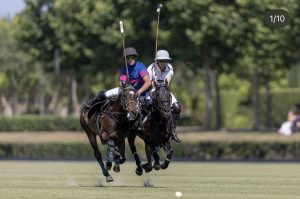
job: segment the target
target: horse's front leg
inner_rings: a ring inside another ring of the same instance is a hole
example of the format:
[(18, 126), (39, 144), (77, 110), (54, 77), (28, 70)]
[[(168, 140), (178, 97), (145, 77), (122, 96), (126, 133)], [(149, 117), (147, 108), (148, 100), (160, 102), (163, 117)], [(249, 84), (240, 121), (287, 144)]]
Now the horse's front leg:
[(164, 169), (166, 169), (168, 167), (171, 160), (173, 156), (173, 150), (172, 145), (171, 138), (169, 138), (166, 144), (166, 158), (162, 164), (161, 163), (161, 168)]
[(161, 167), (160, 162), (160, 158), (155, 148), (153, 148), (152, 156), (153, 156), (155, 163), (154, 161), (153, 168), (156, 170), (160, 170)]
[(145, 142), (145, 150), (147, 158), (147, 160), (148, 162), (144, 164), (143, 163), (143, 167), (146, 173), (150, 172), (151, 170), (152, 172), (152, 158), (151, 160), (152, 152), (152, 148), (150, 144), (149, 146), (149, 144)]
[(119, 163), (122, 164), (126, 161), (125, 152), (125, 138), (120, 145), (118, 145), (119, 152), (120, 154), (120, 158)]
[(106, 178), (106, 182), (110, 182), (114, 180), (113, 179), (110, 175), (104, 164), (102, 160), (102, 157), (98, 147), (97, 142), (96, 135), (92, 132), (87, 132), (87, 135), (90, 143), (93, 149), (94, 153), (94, 155), (100, 166), (103, 174)]
[(130, 132), (130, 133), (128, 137), (128, 143), (133, 156), (134, 156), (134, 157), (136, 164), (137, 167), (135, 171), (138, 176), (139, 174), (139, 176), (143, 174), (143, 170), (142, 166), (141, 161), (137, 152), (136, 147), (134, 143), (135, 142), (136, 134), (134, 132)]

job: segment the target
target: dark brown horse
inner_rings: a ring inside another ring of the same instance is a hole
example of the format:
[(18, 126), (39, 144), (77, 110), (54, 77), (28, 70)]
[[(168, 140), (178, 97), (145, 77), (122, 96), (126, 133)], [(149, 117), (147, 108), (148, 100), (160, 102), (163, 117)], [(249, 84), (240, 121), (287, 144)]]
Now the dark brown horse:
[[(94, 155), (98, 162), (101, 168), (103, 174), (106, 178), (107, 183), (114, 180), (110, 175), (108, 171), (112, 165), (112, 161), (115, 161), (114, 168), (115, 173), (120, 171), (120, 164), (126, 161), (125, 154), (125, 139), (127, 135), (127, 130), (131, 121), (135, 120), (138, 115), (139, 111), (139, 104), (138, 100), (135, 96), (134, 87), (128, 86), (123, 89), (122, 90), (121, 94), (116, 97), (116, 99), (111, 100), (97, 103), (92, 107), (87, 106), (83, 103), (80, 116), (80, 122), (82, 127), (85, 131), (88, 137), (90, 143), (94, 151)], [(106, 144), (108, 148), (108, 152), (106, 165), (105, 166), (102, 160), (102, 156), (99, 150), (96, 137), (97, 135), (99, 136), (102, 144), (104, 145)]]
[[(136, 130), (132, 130), (128, 137), (128, 140), (130, 148), (133, 153), (137, 165), (136, 172), (137, 175), (142, 175), (144, 169), (146, 173), (151, 171), (153, 166), (158, 171), (160, 168), (165, 169), (167, 168), (171, 159), (173, 155), (173, 150), (171, 140), (172, 122), (173, 120), (171, 110), (171, 94), (169, 89), (164, 81), (155, 83), (156, 88), (154, 94), (152, 109), (143, 120), (143, 124), (144, 128), (142, 131)], [(143, 139), (145, 144), (145, 150), (148, 162), (146, 164), (142, 165), (136, 150), (134, 143), (136, 136), (137, 135)], [(163, 147), (166, 152), (166, 158), (162, 165), (160, 164), (158, 155), (156, 151), (156, 147)], [(155, 161), (152, 167), (152, 161), (151, 157), (152, 155)]]

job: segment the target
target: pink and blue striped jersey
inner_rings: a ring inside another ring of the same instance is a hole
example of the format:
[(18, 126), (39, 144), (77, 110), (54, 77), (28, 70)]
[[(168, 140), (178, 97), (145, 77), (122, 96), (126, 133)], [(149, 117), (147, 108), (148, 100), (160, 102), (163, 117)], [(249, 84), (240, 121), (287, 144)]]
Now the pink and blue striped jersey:
[[(132, 86), (137, 90), (138, 90), (143, 86), (144, 82), (143, 78), (147, 75), (149, 75), (147, 71), (147, 70), (146, 66), (142, 63), (138, 61), (136, 61), (136, 63), (134, 65), (130, 66), (128, 64), (129, 81)], [(121, 71), (120, 80), (121, 81), (126, 81), (126, 66), (123, 66)], [(142, 94), (144, 94), (143, 92)]]

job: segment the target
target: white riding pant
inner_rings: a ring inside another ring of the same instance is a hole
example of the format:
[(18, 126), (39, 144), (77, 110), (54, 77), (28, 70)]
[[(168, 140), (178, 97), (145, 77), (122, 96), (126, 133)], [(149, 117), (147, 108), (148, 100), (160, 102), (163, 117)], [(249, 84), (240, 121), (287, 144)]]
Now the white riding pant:
[[(108, 98), (115, 97), (117, 97), (121, 92), (122, 91), (120, 87), (116, 87), (116, 88), (111, 89), (105, 92), (105, 96)], [(146, 96), (141, 96), (141, 98), (143, 101), (145, 97), (147, 99), (145, 100), (150, 100), (152, 104), (152, 99), (149, 92), (148, 93), (147, 91)], [(174, 95), (171, 92), (171, 105), (177, 102), (178, 102)]]
[(121, 93), (121, 88), (120, 87), (116, 87), (116, 88), (111, 89), (105, 92), (105, 95), (107, 98), (116, 97)]

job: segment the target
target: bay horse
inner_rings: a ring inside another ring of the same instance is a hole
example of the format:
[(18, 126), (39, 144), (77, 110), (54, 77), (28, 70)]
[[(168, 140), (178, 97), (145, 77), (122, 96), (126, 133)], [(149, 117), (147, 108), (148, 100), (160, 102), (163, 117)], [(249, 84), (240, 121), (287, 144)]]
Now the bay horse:
[[(147, 114), (143, 120), (143, 130), (132, 130), (128, 137), (128, 141), (131, 151), (132, 151), (137, 165), (136, 172), (137, 175), (142, 175), (144, 169), (147, 173), (151, 171), (154, 166), (154, 169), (159, 170), (160, 168), (165, 169), (167, 168), (171, 159), (173, 155), (173, 151), (171, 139), (171, 135), (173, 122), (173, 118), (171, 110), (171, 93), (165, 81), (159, 81), (154, 83), (156, 89), (153, 94), (153, 101), (151, 111)], [(137, 135), (144, 140), (145, 146), (145, 150), (147, 158), (147, 163), (142, 165), (136, 150), (134, 143)], [(166, 152), (166, 158), (162, 164), (160, 164), (158, 155), (156, 151), (156, 147), (163, 147)], [(155, 161), (153, 166), (151, 157), (152, 155)]]
[[(138, 100), (135, 96), (134, 88), (131, 86), (126, 86), (122, 91), (115, 99), (97, 103), (91, 107), (87, 106), (87, 103), (83, 103), (80, 115), (80, 121), (81, 127), (85, 130), (86, 134), (93, 149), (95, 158), (99, 164), (103, 174), (106, 178), (106, 182), (110, 182), (114, 180), (110, 175), (108, 171), (112, 166), (112, 161), (115, 162), (113, 171), (120, 172), (120, 164), (124, 163), (126, 159), (125, 156), (125, 139), (127, 135), (129, 122), (135, 120), (139, 113), (140, 105)], [(99, 150), (97, 142), (97, 136), (99, 136), (101, 141), (102, 145), (106, 144), (108, 148), (107, 161), (105, 166), (103, 162), (101, 153)]]

